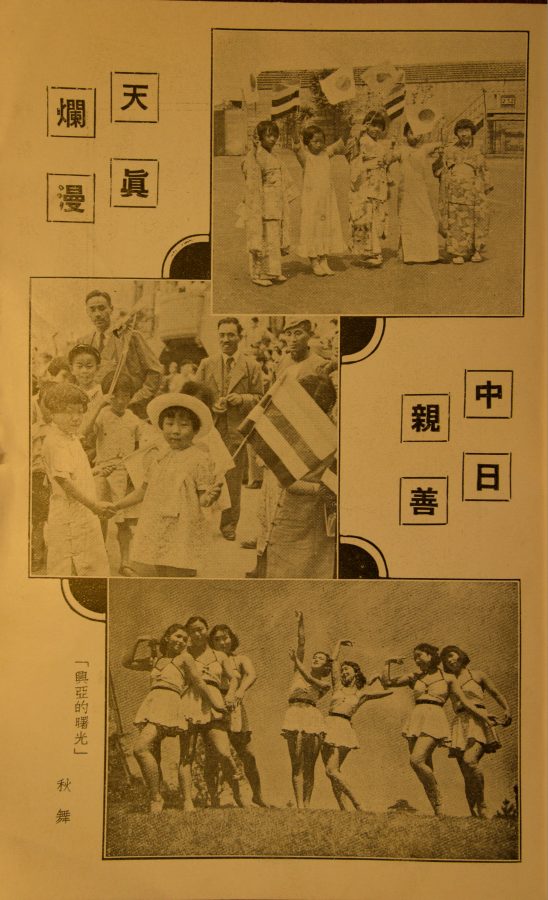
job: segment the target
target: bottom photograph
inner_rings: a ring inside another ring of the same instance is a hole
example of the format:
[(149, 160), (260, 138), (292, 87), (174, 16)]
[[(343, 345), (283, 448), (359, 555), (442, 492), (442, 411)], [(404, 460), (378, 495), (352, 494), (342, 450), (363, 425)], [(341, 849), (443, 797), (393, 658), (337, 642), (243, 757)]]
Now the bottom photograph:
[(356, 581), (198, 581), (138, 579), (110, 582), (107, 624), (108, 684), (104, 858), (290, 857), (493, 861), (520, 859), (519, 724), (519, 581), (400, 580)]

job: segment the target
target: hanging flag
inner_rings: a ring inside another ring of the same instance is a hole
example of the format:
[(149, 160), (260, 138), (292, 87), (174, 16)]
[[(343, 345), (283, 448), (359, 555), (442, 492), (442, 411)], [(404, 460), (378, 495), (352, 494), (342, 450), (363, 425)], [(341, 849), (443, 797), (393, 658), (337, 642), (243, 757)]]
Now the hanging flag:
[(298, 108), (299, 104), (299, 94), (300, 90), (299, 85), (292, 85), (281, 88), (283, 89), (271, 92), (271, 119), (274, 120), (284, 115), (292, 109)]
[(329, 75), (324, 79), (320, 79), (320, 86), (329, 104), (334, 105), (344, 101), (353, 99), (356, 94), (353, 69), (350, 67), (344, 67), (338, 69)]
[(337, 478), (334, 463), (334, 456), (337, 446), (337, 428), (328, 416), (295, 378), (285, 377), (276, 382), (271, 390), (250, 413), (239, 428), (241, 433), (249, 436), (248, 441), (271, 471), (275, 474), (283, 487), (288, 487), (295, 481), (301, 479), (325, 463), (326, 467), (322, 480), (335, 494), (337, 489)]

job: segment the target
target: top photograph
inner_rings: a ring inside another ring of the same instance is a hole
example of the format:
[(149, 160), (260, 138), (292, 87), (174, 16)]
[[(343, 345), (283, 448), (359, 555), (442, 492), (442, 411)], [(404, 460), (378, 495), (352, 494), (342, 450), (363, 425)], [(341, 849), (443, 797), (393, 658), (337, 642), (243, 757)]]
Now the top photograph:
[(408, 316), (523, 316), (527, 111), (528, 31), (307, 31), (214, 29), (212, 96), (212, 301), (214, 313), (234, 312), (305, 313), (399, 317)]

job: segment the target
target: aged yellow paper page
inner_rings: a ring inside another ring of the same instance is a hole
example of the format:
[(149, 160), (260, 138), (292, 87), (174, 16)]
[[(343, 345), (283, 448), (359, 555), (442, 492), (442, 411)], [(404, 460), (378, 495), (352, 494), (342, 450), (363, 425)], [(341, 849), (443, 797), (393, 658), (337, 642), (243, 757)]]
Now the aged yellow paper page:
[(4, 17), (1, 201), (2, 217), (0, 482), (3, 600), (2, 862), (7, 897), (34, 898), (384, 900), (419, 891), (452, 897), (546, 898), (546, 538), (546, 212), (546, 8), (541, 4), (208, 3), (156, 0), (9, 2)]

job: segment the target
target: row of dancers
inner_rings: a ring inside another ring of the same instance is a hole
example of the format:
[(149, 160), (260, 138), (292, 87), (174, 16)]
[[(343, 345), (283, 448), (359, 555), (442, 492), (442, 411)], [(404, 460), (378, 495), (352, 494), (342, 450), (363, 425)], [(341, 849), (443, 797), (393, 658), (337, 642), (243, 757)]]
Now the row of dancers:
[[(471, 666), (467, 653), (453, 644), (440, 650), (430, 643), (418, 643), (413, 650), (414, 668), (405, 674), (394, 674), (394, 667), (403, 664), (403, 658), (387, 658), (382, 673), (367, 678), (357, 662), (343, 658), (352, 641), (338, 640), (331, 653), (316, 650), (306, 666), (304, 613), (297, 611), (297, 644), (290, 652), (294, 670), (281, 732), (288, 749), (296, 808), (309, 809), (313, 795), (316, 765), (320, 754), (339, 809), (362, 809), (354, 787), (341, 770), (348, 754), (360, 747), (352, 720), (365, 702), (390, 697), (396, 688), (407, 687), (413, 691), (414, 705), (402, 729), (408, 743), (411, 768), (420, 781), (436, 817), (444, 815), (444, 807), (433, 764), (433, 753), (446, 747), (459, 764), (471, 817), (486, 818), (482, 756), (496, 752), (501, 746), (496, 726), (508, 727), (512, 722), (509, 704), (488, 674)], [(139, 733), (133, 751), (148, 789), (151, 814), (159, 814), (165, 805), (161, 790), (161, 744), (165, 737), (180, 737), (179, 781), (184, 811), (194, 810), (192, 770), (199, 734), (205, 748), (204, 777), (211, 807), (220, 805), (220, 773), (230, 787), (237, 807), (249, 805), (240, 783), (245, 775), (251, 790), (251, 804), (266, 808), (245, 702), (246, 694), (256, 681), (256, 671), (250, 658), (240, 651), (238, 638), (227, 624), (217, 624), (211, 630), (203, 616), (191, 616), (185, 624), (172, 623), (159, 641), (142, 635), (121, 662), (130, 670), (151, 672), (150, 690), (134, 716)], [(492, 715), (485, 706), (487, 694), (502, 708), (502, 715)], [(451, 727), (443, 707), (450, 698), (455, 716)], [(329, 695), (327, 717), (318, 709), (318, 702)]]
[[(456, 264), (482, 261), (489, 228), (487, 196), (493, 189), (484, 155), (474, 144), (475, 124), (469, 119), (460, 119), (454, 126), (455, 143), (427, 140), (425, 135), (414, 133), (409, 122), (404, 125), (402, 143), (388, 139), (390, 120), (383, 108), (368, 111), (362, 123), (352, 128), (346, 141), (341, 138), (328, 146), (324, 130), (316, 124), (307, 124), (293, 148), (303, 171), (299, 241), (296, 248), (297, 255), (309, 259), (312, 273), (320, 277), (337, 274), (329, 267), (329, 256), (350, 254), (371, 269), (384, 265), (382, 243), (387, 233), (387, 203), (393, 181), (390, 166), (400, 163), (398, 210), (401, 256), (404, 263), (434, 263), (440, 259), (438, 233), (444, 238), (446, 257)], [(282, 270), (282, 258), (290, 253), (290, 203), (297, 194), (286, 167), (275, 151), (281, 133), (276, 122), (263, 120), (256, 127), (255, 147), (245, 158), (242, 165), (245, 182), (244, 202), (238, 207), (239, 223), (245, 227), (251, 280), (257, 285), (266, 287), (288, 281)], [(336, 154), (345, 155), (349, 163), (349, 242), (344, 240), (331, 169), (331, 158)], [(434, 176), (439, 179), (438, 210), (434, 211), (429, 194), (429, 184), (435, 185)]]

